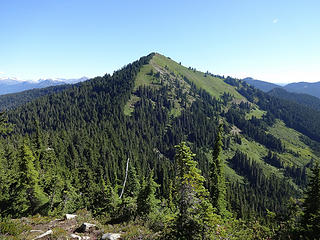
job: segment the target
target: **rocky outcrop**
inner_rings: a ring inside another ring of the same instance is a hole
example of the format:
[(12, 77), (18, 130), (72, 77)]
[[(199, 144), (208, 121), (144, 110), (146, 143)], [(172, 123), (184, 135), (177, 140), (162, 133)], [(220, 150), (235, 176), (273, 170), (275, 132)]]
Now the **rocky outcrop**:
[(75, 230), (75, 232), (83, 233), (91, 231), (98, 229), (97, 228), (95, 224), (87, 223), (83, 223), (80, 227)]

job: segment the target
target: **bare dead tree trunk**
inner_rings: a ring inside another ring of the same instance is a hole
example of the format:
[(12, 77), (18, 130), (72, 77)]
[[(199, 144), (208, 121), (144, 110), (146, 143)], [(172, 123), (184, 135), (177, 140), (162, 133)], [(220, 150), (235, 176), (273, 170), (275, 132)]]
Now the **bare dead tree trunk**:
[(127, 179), (129, 164), (129, 158), (127, 159), (126, 168), (125, 177), (121, 193), (119, 198), (121, 199), (123, 195)]

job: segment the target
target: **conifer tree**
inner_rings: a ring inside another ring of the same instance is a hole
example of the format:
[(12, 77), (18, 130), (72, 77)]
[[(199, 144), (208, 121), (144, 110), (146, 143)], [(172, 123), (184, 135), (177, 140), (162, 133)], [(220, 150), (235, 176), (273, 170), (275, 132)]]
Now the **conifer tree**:
[(222, 132), (223, 126), (221, 125), (220, 124), (215, 141), (214, 148), (212, 154), (212, 161), (210, 165), (210, 173), (209, 186), (211, 199), (213, 207), (216, 208), (218, 214), (222, 215), (224, 216), (229, 214), (226, 210), (227, 203), (225, 197), (226, 199), (226, 189), (224, 169), (224, 162), (221, 158), (220, 155), (222, 148)]
[[(35, 156), (34, 164), (37, 171), (40, 171), (40, 163), (42, 159), (43, 155), (42, 157), (44, 151), (43, 150), (43, 146), (41, 133), (40, 129), (39, 122), (38, 120), (35, 120), (35, 127), (36, 129), (35, 134), (32, 139), (33, 146), (34, 152), (34, 158)], [(43, 163), (42, 165), (44, 165)]]
[[(9, 192), (10, 179), (11, 177), (8, 170), (6, 160), (4, 157), (2, 152), (0, 152), (0, 218), (4, 213), (4, 212), (8, 210), (8, 206), (10, 205), (10, 190)], [(0, 150), (1, 148), (3, 146), (0, 146)]]
[(11, 131), (11, 126), (8, 122), (7, 117), (5, 114), (5, 112), (0, 112), (0, 136), (3, 135), (4, 135)]
[(154, 181), (153, 176), (153, 171), (151, 171), (146, 182), (144, 184), (139, 193), (137, 200), (137, 214), (140, 216), (146, 216), (156, 210), (158, 205), (160, 202), (156, 197), (156, 189), (160, 186)]
[(20, 157), (18, 165), (17, 181), (14, 189), (12, 197), (13, 203), (13, 210), (16, 215), (24, 215), (33, 214), (37, 212), (48, 200), (46, 196), (43, 192), (38, 183), (39, 175), (35, 168), (34, 163), (34, 159), (35, 159), (31, 150), (26, 144), (23, 144), (21, 148)]
[(120, 201), (119, 197), (116, 192), (111, 185), (109, 181), (105, 182), (102, 175), (101, 174), (99, 184), (100, 190), (96, 196), (95, 199), (94, 203), (95, 207), (95, 214), (100, 215), (114, 215), (118, 209), (119, 203), (120, 205)]
[(58, 206), (56, 211), (58, 212), (65, 213), (72, 213), (79, 209), (79, 208), (83, 207), (83, 203), (80, 194), (77, 193), (77, 189), (74, 187), (72, 185), (69, 180), (66, 180), (62, 189), (62, 201)]
[(315, 167), (312, 170), (312, 175), (309, 182), (304, 203), (303, 206), (303, 214), (302, 223), (304, 234), (304, 235), (309, 237), (309, 239), (315, 239), (315, 238), (320, 236), (320, 168), (318, 162)]
[[(0, 154), (0, 218), (3, 213), (4, 212), (8, 210), (10, 203), (10, 192), (9, 188), (10, 182), (11, 177), (9, 173), (8, 163), (5, 158), (4, 154), (5, 153), (1, 151)], [(5, 135), (6, 131), (7, 133), (8, 127), (7, 120), (4, 114), (6, 113), (2, 112), (0, 114), (0, 136)], [(0, 151), (1, 149), (2, 151), (2, 146), (0, 146)]]
[(171, 211), (175, 211), (174, 198), (173, 193), (174, 189), (173, 188), (173, 184), (172, 180), (169, 180), (168, 195), (168, 203), (167, 205)]
[(40, 176), (40, 181), (39, 183), (42, 188), (49, 198), (49, 202), (48, 211), (50, 212), (54, 211), (54, 206), (55, 206), (59, 205), (62, 201), (62, 192), (64, 184), (61, 175), (61, 170), (57, 164), (57, 160), (56, 155), (54, 149), (48, 148), (42, 152), (42, 159), (41, 159), (43, 167), (42, 172), (43, 170), (42, 176)]
[(124, 191), (124, 195), (128, 197), (137, 197), (140, 187), (140, 183), (134, 166), (131, 163), (131, 166), (129, 166), (128, 175), (128, 177), (126, 185)]
[(197, 162), (193, 160), (194, 155), (184, 141), (176, 147), (176, 154), (175, 159), (177, 166), (177, 192), (178, 198), (177, 207), (178, 211), (173, 222), (173, 226), (171, 226), (171, 237), (175, 239), (209, 239), (212, 234), (213, 228), (213, 209), (211, 204), (207, 199), (209, 195), (203, 184), (205, 180), (200, 171), (196, 166)]

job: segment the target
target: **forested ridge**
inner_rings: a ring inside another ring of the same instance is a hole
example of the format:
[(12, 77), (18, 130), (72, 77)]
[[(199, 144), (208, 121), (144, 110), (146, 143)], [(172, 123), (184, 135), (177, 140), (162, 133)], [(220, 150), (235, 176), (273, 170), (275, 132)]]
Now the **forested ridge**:
[[(186, 68), (163, 56), (153, 53), (124, 67), (112, 75), (108, 75), (70, 86), (60, 92), (51, 92), (1, 115), (2, 121), (0, 148), (0, 217), (18, 218), (38, 214), (46, 216), (58, 216), (85, 208), (105, 223), (113, 224), (137, 222), (156, 234), (151, 238), (172, 239), (217, 239), (227, 237), (231, 239), (285, 239), (290, 238), (303, 239), (307, 234), (311, 240), (320, 231), (315, 219), (320, 217), (320, 206), (309, 203), (320, 194), (317, 184), (320, 179), (317, 163), (320, 156), (316, 149), (320, 141), (320, 112), (268, 95), (236, 79), (217, 76), (210, 73), (202, 73), (190, 67)], [(299, 144), (294, 144), (273, 133), (281, 120), (284, 127), (299, 136)], [(300, 199), (304, 199), (303, 191), (307, 188), (307, 175), (312, 175), (305, 203), (300, 204)], [(128, 180), (122, 188), (128, 164)]]
[(0, 110), (3, 111), (15, 108), (42, 96), (43, 96), (59, 92), (64, 90), (71, 86), (66, 84), (65, 85), (53, 86), (45, 88), (28, 90), (21, 92), (2, 95), (0, 95)]
[(268, 94), (273, 96), (298, 103), (314, 109), (319, 111), (320, 109), (320, 99), (314, 96), (303, 93), (297, 93), (289, 92), (283, 89), (279, 88), (274, 88), (274, 89), (268, 92)]

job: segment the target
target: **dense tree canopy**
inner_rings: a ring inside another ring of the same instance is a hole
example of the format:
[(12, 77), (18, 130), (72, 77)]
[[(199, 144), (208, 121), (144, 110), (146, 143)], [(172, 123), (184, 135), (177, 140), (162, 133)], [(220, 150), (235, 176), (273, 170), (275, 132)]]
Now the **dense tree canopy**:
[[(9, 123), (15, 126), (11, 129), (4, 114), (0, 114), (0, 215), (4, 217), (17, 217), (40, 213), (46, 215), (59, 215), (86, 208), (96, 216), (104, 216), (111, 223), (143, 219), (155, 228), (157, 222), (169, 223), (168, 232), (181, 239), (187, 239), (191, 233), (197, 239), (207, 239), (224, 230), (214, 228), (213, 222), (225, 225), (225, 217), (236, 216), (247, 220), (261, 218), (267, 223), (267, 212), (285, 212), (289, 197), (298, 197), (306, 181), (306, 173), (311, 164), (289, 164), (280, 159), (281, 154), (289, 158), (293, 154), (283, 142), (268, 131), (279, 117), (285, 124), (304, 134), (304, 142), (320, 139), (318, 127), (320, 116), (312, 110), (269, 96), (233, 78), (221, 79), (235, 86), (245, 99), (239, 100), (227, 92), (216, 97), (199, 87), (188, 74), (178, 73), (168, 68), (148, 70), (146, 74), (156, 82), (152, 85), (137, 85), (136, 78), (148, 65), (154, 53), (115, 72), (112, 76), (108, 74), (67, 88), (62, 91), (46, 95), (8, 112)], [(260, 160), (244, 152), (248, 146), (241, 142), (254, 143), (264, 152)], [(248, 116), (255, 106), (266, 112), (260, 117)], [(126, 161), (129, 157), (130, 161), (125, 187), (123, 183), (126, 175)], [(235, 225), (240, 228), (241, 223), (234, 221)], [(218, 128), (222, 121), (225, 127)], [(232, 134), (234, 128), (239, 133)], [(123, 189), (123, 197), (119, 197)]]

